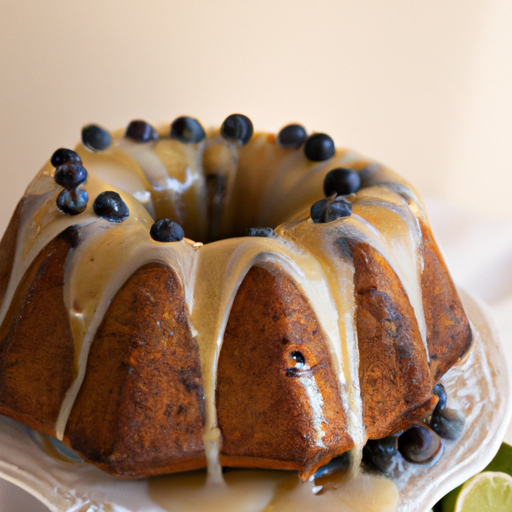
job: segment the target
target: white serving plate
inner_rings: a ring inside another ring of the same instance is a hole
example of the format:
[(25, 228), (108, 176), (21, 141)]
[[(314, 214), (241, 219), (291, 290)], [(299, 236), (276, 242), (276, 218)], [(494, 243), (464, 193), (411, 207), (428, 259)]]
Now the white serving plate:
[[(396, 466), (395, 481), (399, 491), (399, 503), (397, 512), (425, 512), (449, 491), (486, 466), (494, 456), (501, 443), (512, 412), (509, 402), (511, 395), (505, 357), (496, 332), (484, 306), (462, 291), (461, 297), (473, 327), (475, 337), (473, 349), (464, 363), (451, 369), (442, 379), (448, 395), (448, 406), (462, 411), (466, 419), (466, 427), (462, 438), (455, 442), (445, 442), (443, 456), (433, 465), (413, 465), (399, 460)], [(26, 490), (37, 498), (53, 512), (165, 512), (190, 509), (177, 506), (162, 505), (161, 491), (176, 493), (176, 477), (168, 477), (169, 489), (159, 484), (160, 498), (155, 499), (154, 479), (126, 480), (111, 476), (86, 463), (69, 462), (51, 457), (42, 448), (33, 432), (16, 421), (0, 416), (0, 476)], [(275, 478), (276, 472), (262, 472), (256, 477), (257, 483), (253, 487), (239, 490), (247, 495), (254, 491), (253, 505), (239, 512), (264, 510), (271, 501), (279, 478)], [(214, 498), (207, 490), (201, 499), (201, 490), (190, 488), (197, 495), (196, 510), (209, 510)]]

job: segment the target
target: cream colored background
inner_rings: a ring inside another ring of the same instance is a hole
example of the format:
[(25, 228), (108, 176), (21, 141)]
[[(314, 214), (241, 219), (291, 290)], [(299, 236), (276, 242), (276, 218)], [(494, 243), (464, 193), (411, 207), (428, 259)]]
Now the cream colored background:
[[(501, 227), (512, 226), (512, 164), (512, 1), (508, 0), (260, 0), (256, 1), (98, 0), (78, 1), (0, 0), (0, 232), (4, 231), (8, 219), (28, 182), (58, 146), (72, 146), (78, 141), (82, 124), (95, 122), (112, 129), (125, 125), (133, 118), (142, 118), (152, 123), (170, 123), (177, 115), (195, 115), (206, 125), (219, 125), (230, 112), (247, 113), (258, 129), (276, 130), (290, 121), (300, 121), (310, 130), (330, 132), (338, 146), (350, 146), (383, 162), (411, 180), (424, 195), (444, 199), (482, 216), (497, 216)], [(5, 487), (0, 490), (0, 510), (29, 510)], [(464, 281), (469, 268), (451, 268)], [(474, 290), (485, 295), (476, 284)]]

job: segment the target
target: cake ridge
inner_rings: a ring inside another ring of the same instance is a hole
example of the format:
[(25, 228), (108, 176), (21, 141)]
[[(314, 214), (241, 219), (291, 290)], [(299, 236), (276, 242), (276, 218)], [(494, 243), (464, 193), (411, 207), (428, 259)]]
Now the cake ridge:
[[(320, 228), (311, 222), (299, 222), (290, 229), (286, 229), (285, 225), (278, 227), (277, 232), (287, 238), (291, 238), (298, 244), (320, 264), (326, 277), (325, 286), (325, 293), (330, 297), (333, 308), (331, 314), (336, 320), (336, 327), (327, 333), (331, 353), (335, 351), (337, 357), (334, 362), (340, 381), (342, 401), (349, 420), (348, 425), (349, 434), (356, 446), (362, 446), (364, 442), (364, 429), (362, 423), (362, 409), (357, 377), (358, 367), (358, 354), (357, 335), (355, 327), (355, 303), (353, 285), (354, 267), (351, 259), (340, 257), (338, 247), (334, 238), (330, 238), (326, 241)], [(319, 324), (326, 330), (320, 318)], [(306, 297), (310, 298), (309, 294), (305, 293)]]
[[(147, 244), (139, 243), (148, 240), (147, 229), (137, 223), (133, 224), (129, 237), (131, 248), (120, 248), (116, 252), (108, 243), (112, 230), (119, 232), (127, 229), (126, 225), (121, 228), (117, 225), (109, 226), (103, 221), (98, 221), (105, 225), (99, 231), (92, 226), (92, 236), (84, 236), (83, 244), (72, 254), (67, 270), (68, 278), (63, 292), (69, 309), (69, 318), (75, 338), (77, 366), (77, 378), (68, 392), (62, 406), (57, 426), (57, 439), (63, 440), (67, 421), (85, 375), (88, 352), (97, 330), (111, 301), (122, 286), (136, 271), (147, 263), (158, 262), (177, 270), (185, 290), (185, 301), (190, 309), (192, 302), (193, 294), (190, 289), (194, 272), (189, 267), (196, 261), (189, 256), (194, 250), (187, 244), (183, 244), (171, 252), (156, 243)], [(91, 271), (95, 269), (103, 272), (110, 269), (110, 274), (95, 276)], [(113, 239), (122, 245), (126, 239), (118, 236)], [(78, 309), (78, 316), (74, 313)]]
[[(338, 310), (330, 300), (327, 279), (318, 277), (318, 273), (324, 272), (320, 263), (314, 262), (314, 271), (308, 273), (307, 268), (312, 265), (304, 253), (296, 248), (295, 244), (288, 239), (280, 240), (254, 237), (240, 242), (236, 239), (222, 241), (227, 256), (213, 263), (224, 271), (218, 272), (212, 268), (212, 258), (203, 257), (199, 264), (197, 272), (201, 273), (201, 263), (207, 265), (210, 274), (217, 275), (217, 282), (223, 283), (222, 287), (212, 287), (216, 290), (222, 289), (219, 299), (212, 302), (208, 292), (200, 291), (197, 298), (199, 305), (191, 310), (191, 323), (197, 327), (205, 388), (209, 390), (206, 394), (206, 411), (205, 432), (215, 432), (217, 425), (215, 394), (216, 370), (222, 347), (222, 341), (233, 301), (244, 277), (253, 266), (268, 263), (278, 264), (286, 269), (287, 273), (305, 293), (306, 297), (315, 297), (314, 301), (310, 301), (320, 324), (327, 336), (332, 350), (332, 346), (341, 346), (339, 334), (334, 326), (324, 323), (326, 315), (321, 314), (322, 309), (329, 311), (332, 318), (338, 317)], [(216, 326), (199, 326), (196, 312), (200, 313), (205, 310), (211, 311), (210, 315), (218, 321)], [(203, 247), (201, 251), (213, 250), (214, 246), (221, 242), (214, 242)], [(321, 291), (313, 294), (318, 282)], [(205, 300), (208, 306), (202, 307), (201, 300)], [(210, 464), (215, 465), (215, 461), (209, 460)], [(205, 358), (204, 351), (210, 351)], [(327, 301), (323, 294), (327, 292)], [(213, 441), (208, 437), (208, 443)]]
[[(365, 203), (356, 198), (354, 205), (352, 221), (359, 220), (368, 230), (379, 231), (373, 236), (362, 237), (382, 254), (386, 256), (386, 258), (399, 278), (407, 292), (415, 311), (427, 357), (429, 359), (427, 344), (427, 330), (422, 301), (422, 290), (419, 284), (423, 263), (420, 249), (422, 242), (422, 238), (417, 219), (411, 214), (406, 216), (405, 211), (410, 211), (403, 203), (399, 205), (389, 201), (385, 203), (379, 201)], [(381, 222), (376, 230), (375, 217), (379, 215), (393, 217), (392, 213), (399, 217), (406, 227), (398, 233), (393, 233), (394, 229), (399, 222), (396, 218), (391, 222)], [(371, 208), (373, 215), (368, 212)]]

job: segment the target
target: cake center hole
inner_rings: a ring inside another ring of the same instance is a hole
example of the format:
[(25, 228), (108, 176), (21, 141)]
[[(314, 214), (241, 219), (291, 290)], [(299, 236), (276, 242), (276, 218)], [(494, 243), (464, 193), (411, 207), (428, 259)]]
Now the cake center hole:
[(186, 237), (197, 242), (208, 243), (231, 238), (247, 236), (268, 237), (273, 236), (275, 227), (281, 223), (270, 225), (262, 219), (261, 206), (263, 198), (258, 190), (254, 189), (246, 193), (236, 195), (236, 183), (228, 188), (227, 175), (210, 173), (204, 176), (204, 187), (200, 187), (199, 191), (191, 187), (186, 190), (175, 191), (169, 199), (160, 193), (152, 191), (149, 196), (138, 193), (132, 195), (141, 202), (156, 221), (164, 218), (168, 218), (181, 226)]

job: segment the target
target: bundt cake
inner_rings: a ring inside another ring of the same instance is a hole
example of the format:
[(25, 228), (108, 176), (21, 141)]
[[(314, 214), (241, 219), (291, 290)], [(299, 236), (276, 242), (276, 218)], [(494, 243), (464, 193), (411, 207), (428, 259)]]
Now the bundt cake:
[(308, 134), (300, 124), (289, 124), (277, 134), (255, 133), (249, 118), (236, 113), (226, 119), (219, 130), (205, 131), (196, 119), (180, 116), (169, 128), (157, 130), (144, 121), (132, 121), (126, 130), (112, 133), (96, 125), (85, 126), (77, 149), (58, 149), (29, 186), (17, 207), (0, 247), (0, 412), (64, 443), (83, 458), (110, 473), (132, 478), (209, 467), (210, 472), (223, 466), (295, 469), (306, 479), (332, 459), (352, 449), (405, 430), (432, 414), (440, 395), (433, 391), (441, 376), (464, 356), (471, 344), (471, 328), (429, 227), (424, 207), (412, 186), (389, 170), (349, 150), (335, 148), (332, 138), (323, 133)]

